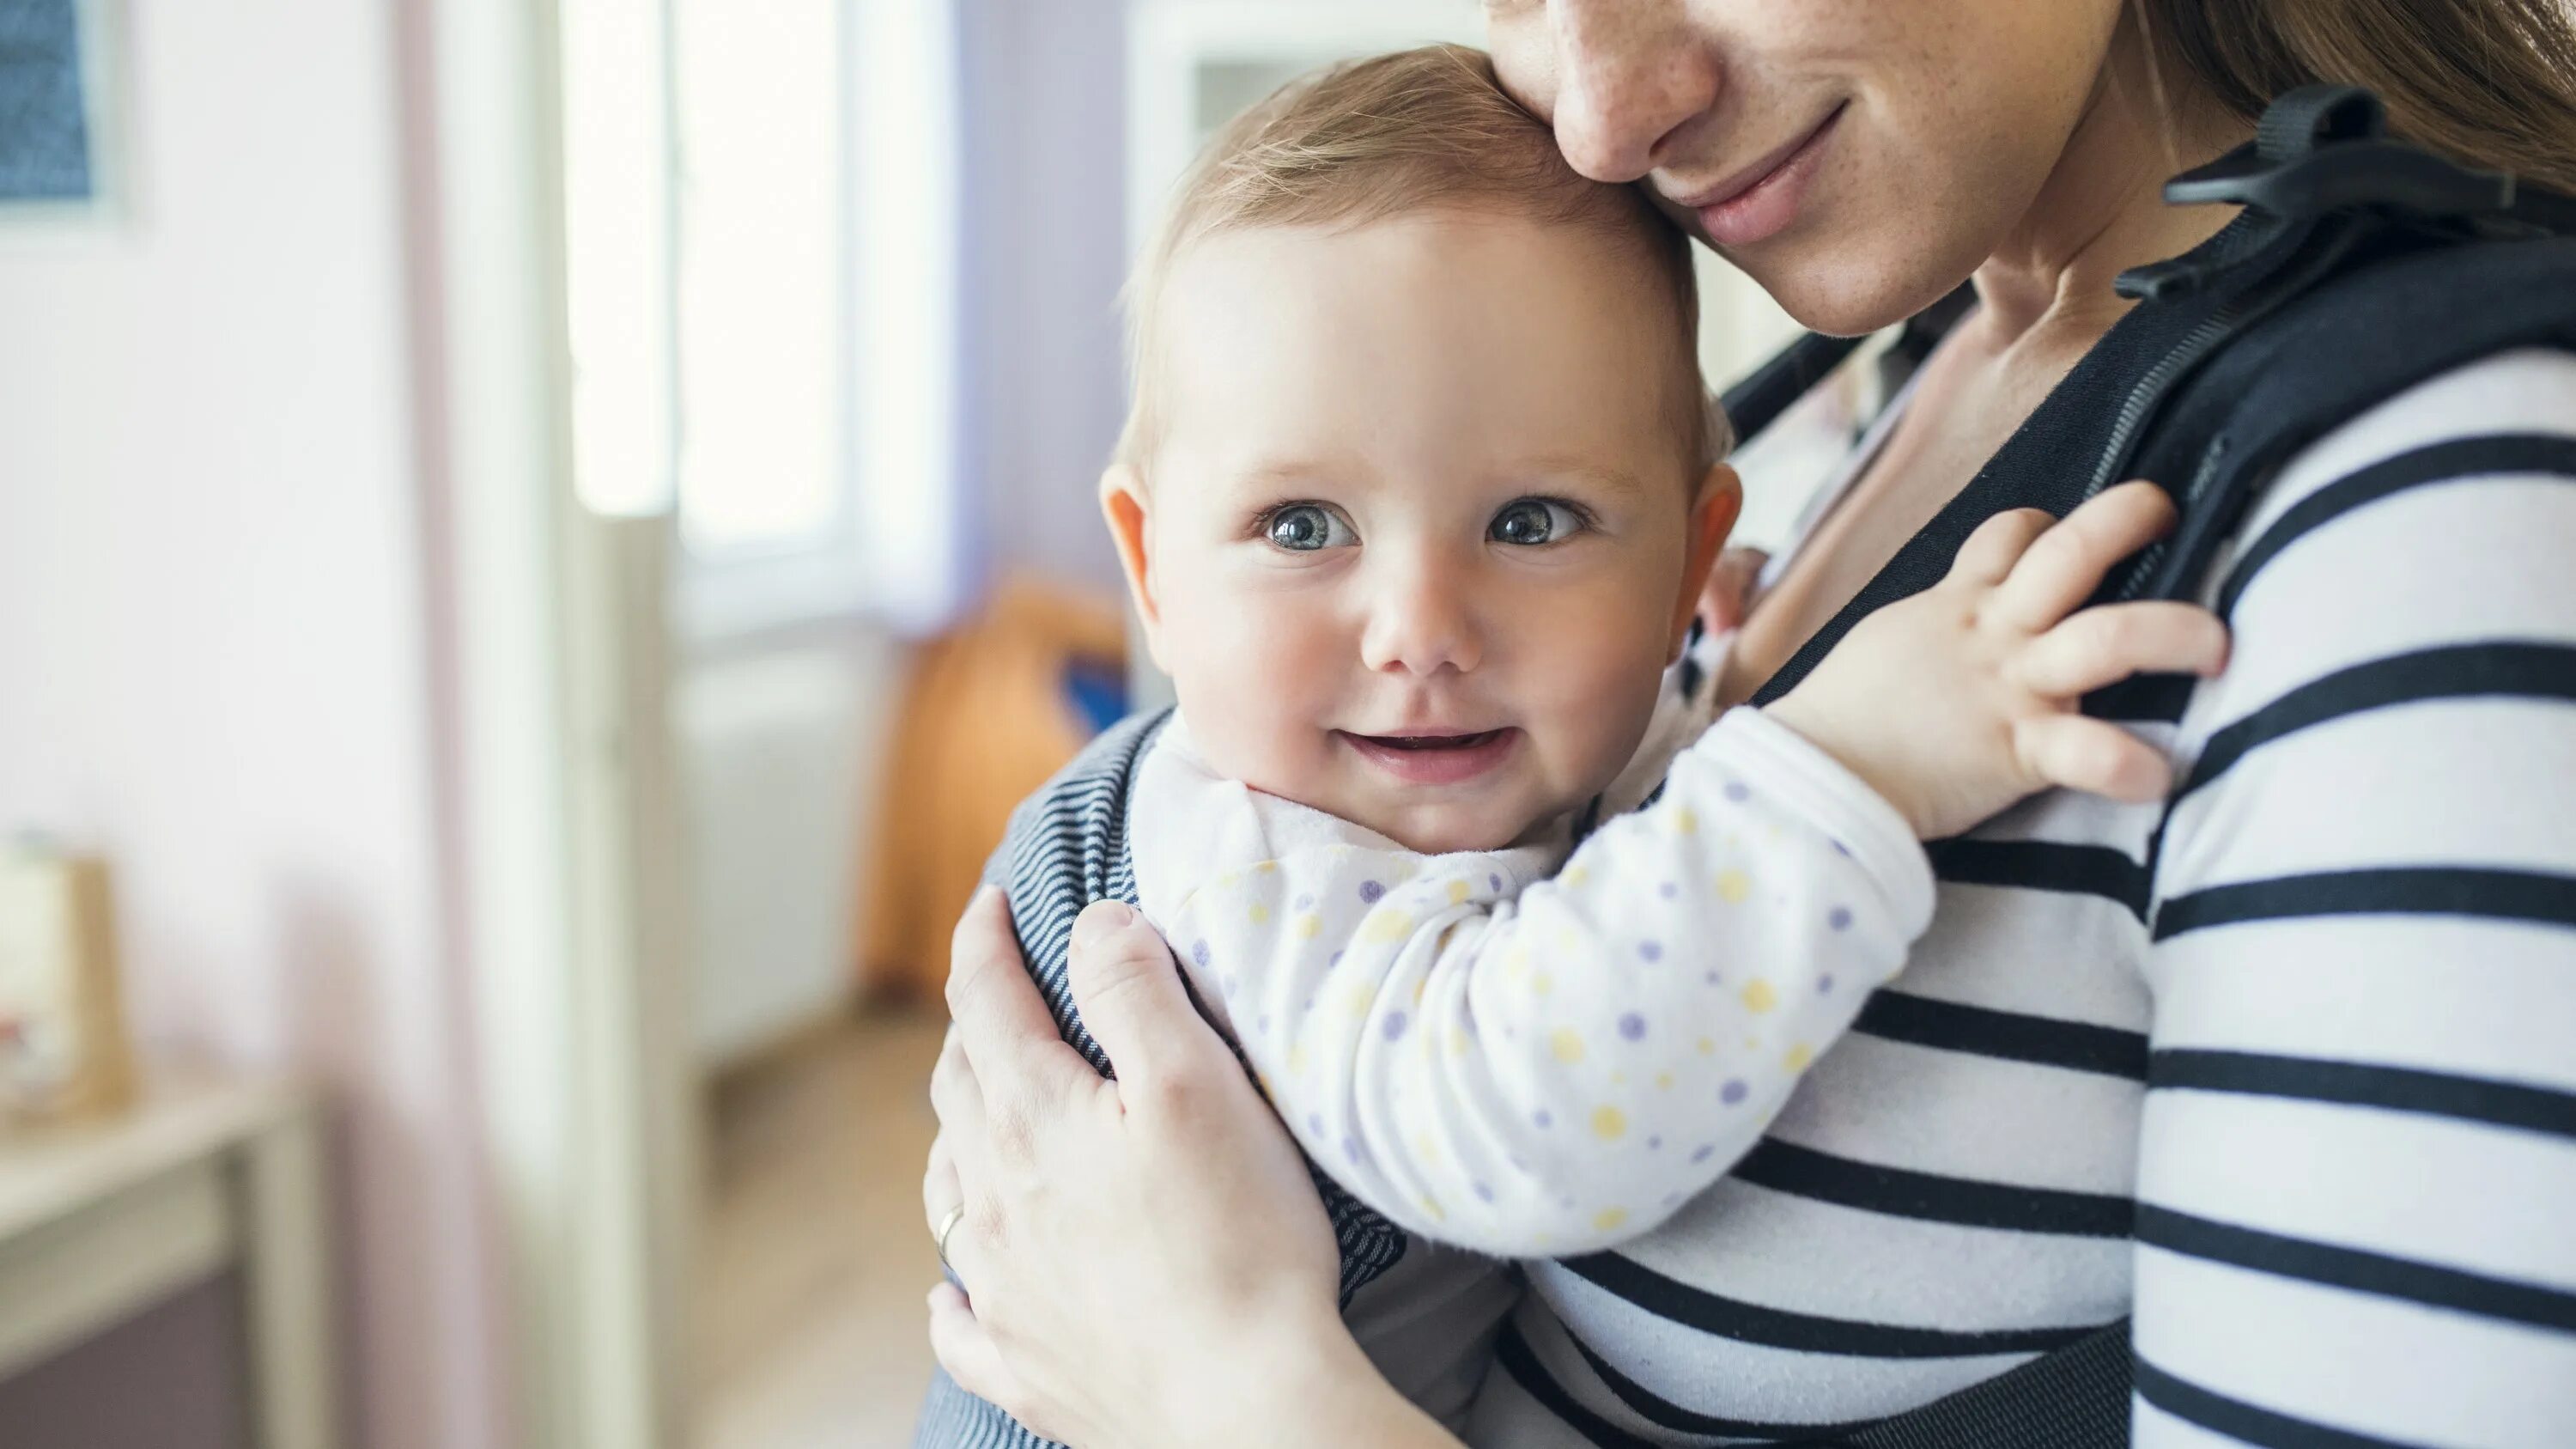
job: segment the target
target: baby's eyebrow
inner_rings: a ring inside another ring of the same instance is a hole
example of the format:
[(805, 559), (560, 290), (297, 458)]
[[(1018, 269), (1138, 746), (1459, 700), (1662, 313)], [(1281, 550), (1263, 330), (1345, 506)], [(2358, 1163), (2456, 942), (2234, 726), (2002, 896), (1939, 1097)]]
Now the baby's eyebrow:
[(1633, 474), (1624, 470), (1574, 459), (1542, 458), (1527, 461), (1514, 467), (1507, 476), (1539, 482), (1563, 481), (1585, 485), (1592, 489), (1633, 498), (1645, 496), (1645, 484)]

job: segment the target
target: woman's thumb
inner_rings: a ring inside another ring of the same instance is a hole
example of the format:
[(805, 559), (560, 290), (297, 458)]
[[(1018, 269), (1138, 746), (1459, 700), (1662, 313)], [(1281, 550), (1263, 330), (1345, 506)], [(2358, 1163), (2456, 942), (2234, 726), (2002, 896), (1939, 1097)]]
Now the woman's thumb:
[(1204, 1043), (1214, 1041), (1213, 1030), (1199, 1017), (1181, 981), (1174, 959), (1162, 937), (1138, 911), (1114, 899), (1092, 902), (1076, 920), (1071, 938), (1069, 984), (1082, 1021), (1110, 1058), (1117, 1075), (1133, 1081), (1195, 1059)]

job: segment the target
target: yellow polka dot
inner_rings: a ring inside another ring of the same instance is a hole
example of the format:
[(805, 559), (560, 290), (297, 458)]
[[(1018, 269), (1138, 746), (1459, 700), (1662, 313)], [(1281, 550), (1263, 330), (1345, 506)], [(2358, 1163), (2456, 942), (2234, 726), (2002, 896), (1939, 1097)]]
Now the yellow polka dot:
[(1239, 873), (1233, 872), (1227, 872), (1219, 877), (1215, 883), (1219, 889), (1230, 889), (1238, 885), (1241, 879)]
[(1415, 924), (1412, 916), (1391, 906), (1382, 906), (1370, 914), (1362, 927), (1362, 940), (1376, 944), (1388, 944), (1403, 941), (1412, 931)]
[(1603, 1210), (1593, 1218), (1593, 1226), (1596, 1231), (1607, 1232), (1617, 1230), (1627, 1221), (1628, 1215), (1624, 1208), (1612, 1207)]
[(1778, 995), (1774, 987), (1765, 979), (1757, 978), (1745, 986), (1740, 994), (1740, 1000), (1748, 1011), (1758, 1014), (1770, 1011), (1777, 1005)]
[(1751, 892), (1752, 884), (1748, 875), (1739, 869), (1728, 869), (1719, 873), (1715, 880), (1715, 888), (1720, 898), (1729, 903), (1741, 903)]
[(1696, 1044), (1696, 1050), (1699, 1055), (1713, 1055), (1714, 1043), (1711, 1038), (1701, 1037)]
[(1465, 903), (1470, 896), (1470, 887), (1464, 879), (1451, 881), (1448, 886), (1448, 900), (1453, 905)]
[(1293, 1074), (1303, 1074), (1307, 1059), (1306, 1046), (1300, 1042), (1292, 1045), (1287, 1058), (1287, 1068)]
[(1558, 1062), (1570, 1064), (1578, 1062), (1584, 1058), (1586, 1049), (1580, 1034), (1571, 1028), (1558, 1028), (1550, 1038), (1552, 1055)]
[(1412, 994), (1414, 1005), (1419, 1006), (1423, 1001), (1427, 992), (1428, 977), (1426, 976), (1418, 980)]
[(1530, 964), (1530, 955), (1527, 948), (1516, 946), (1507, 952), (1502, 962), (1507, 979), (1516, 982), (1527, 970)]
[(1417, 1157), (1423, 1164), (1432, 1164), (1437, 1162), (1440, 1156), (1437, 1144), (1427, 1133), (1417, 1135), (1414, 1146)]
[(1698, 819), (1694, 811), (1687, 808), (1681, 808), (1673, 815), (1673, 827), (1676, 834), (1689, 835), (1696, 833), (1698, 826)]
[(1673, 1074), (1669, 1072), (1663, 1072), (1658, 1074), (1655, 1080), (1655, 1085), (1661, 1090), (1669, 1090), (1674, 1086), (1675, 1079)]
[(1595, 1135), (1607, 1141), (1614, 1141), (1624, 1136), (1627, 1129), (1627, 1120), (1623, 1112), (1615, 1106), (1605, 1105), (1596, 1109), (1591, 1118), (1591, 1126)]
[(1254, 867), (1255, 874), (1275, 874), (1279, 868), (1275, 861), (1265, 861), (1258, 864)]
[(1471, 1039), (1463, 1028), (1453, 1027), (1450, 1032), (1449, 1039), (1450, 1048), (1453, 1054), (1463, 1056), (1470, 1052), (1472, 1045)]
[(1623, 1085), (1627, 1082), (1623, 1071), (1615, 1071), (1611, 1074), (1610, 1081), (1613, 1085)]
[(1797, 1043), (1790, 1047), (1784, 1057), (1784, 1064), (1787, 1070), (1794, 1072), (1803, 1070), (1813, 1059), (1814, 1052), (1806, 1043)]
[(1374, 989), (1365, 985), (1351, 987), (1346, 997), (1346, 1009), (1353, 1018), (1362, 1018), (1369, 1014), (1375, 1003)]
[(1562, 879), (1568, 886), (1578, 888), (1587, 884), (1590, 878), (1590, 872), (1587, 866), (1575, 865), (1564, 872)]
[(1427, 1195), (1421, 1199), (1421, 1204), (1425, 1212), (1436, 1221), (1445, 1221), (1445, 1212), (1437, 1200)]
[(1537, 995), (1547, 995), (1552, 989), (1552, 978), (1550, 974), (1545, 972), (1537, 972), (1531, 980), (1531, 991)]
[(1322, 928), (1322, 922), (1319, 914), (1307, 913), (1298, 918), (1295, 928), (1298, 938), (1306, 940), (1312, 940), (1319, 936)]
[(1268, 906), (1262, 903), (1256, 903), (1251, 906), (1249, 913), (1249, 918), (1252, 924), (1256, 926), (1266, 925), (1270, 917), (1270, 912)]

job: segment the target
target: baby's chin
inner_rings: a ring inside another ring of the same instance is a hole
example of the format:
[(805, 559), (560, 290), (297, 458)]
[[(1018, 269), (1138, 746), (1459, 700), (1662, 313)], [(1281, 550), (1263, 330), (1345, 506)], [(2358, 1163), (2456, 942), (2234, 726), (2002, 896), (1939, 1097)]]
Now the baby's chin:
[(1532, 820), (1519, 814), (1499, 815), (1489, 808), (1412, 805), (1342, 814), (1346, 818), (1393, 840), (1407, 850), (1424, 855), (1501, 851), (1525, 844), (1547, 834), (1568, 812), (1553, 809)]

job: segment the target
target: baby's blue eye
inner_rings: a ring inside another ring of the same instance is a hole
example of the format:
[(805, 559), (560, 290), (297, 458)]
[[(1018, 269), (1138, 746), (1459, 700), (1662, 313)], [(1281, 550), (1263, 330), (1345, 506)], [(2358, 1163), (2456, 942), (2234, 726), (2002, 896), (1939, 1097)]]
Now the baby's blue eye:
[(1560, 540), (1583, 528), (1583, 519), (1575, 510), (1564, 504), (1544, 499), (1524, 498), (1509, 504), (1497, 514), (1489, 527), (1489, 538), (1496, 542), (1522, 546), (1540, 545)]
[(1270, 543), (1284, 550), (1306, 552), (1347, 545), (1356, 541), (1355, 533), (1341, 517), (1329, 508), (1315, 504), (1291, 504), (1273, 511), (1264, 522), (1264, 533)]

